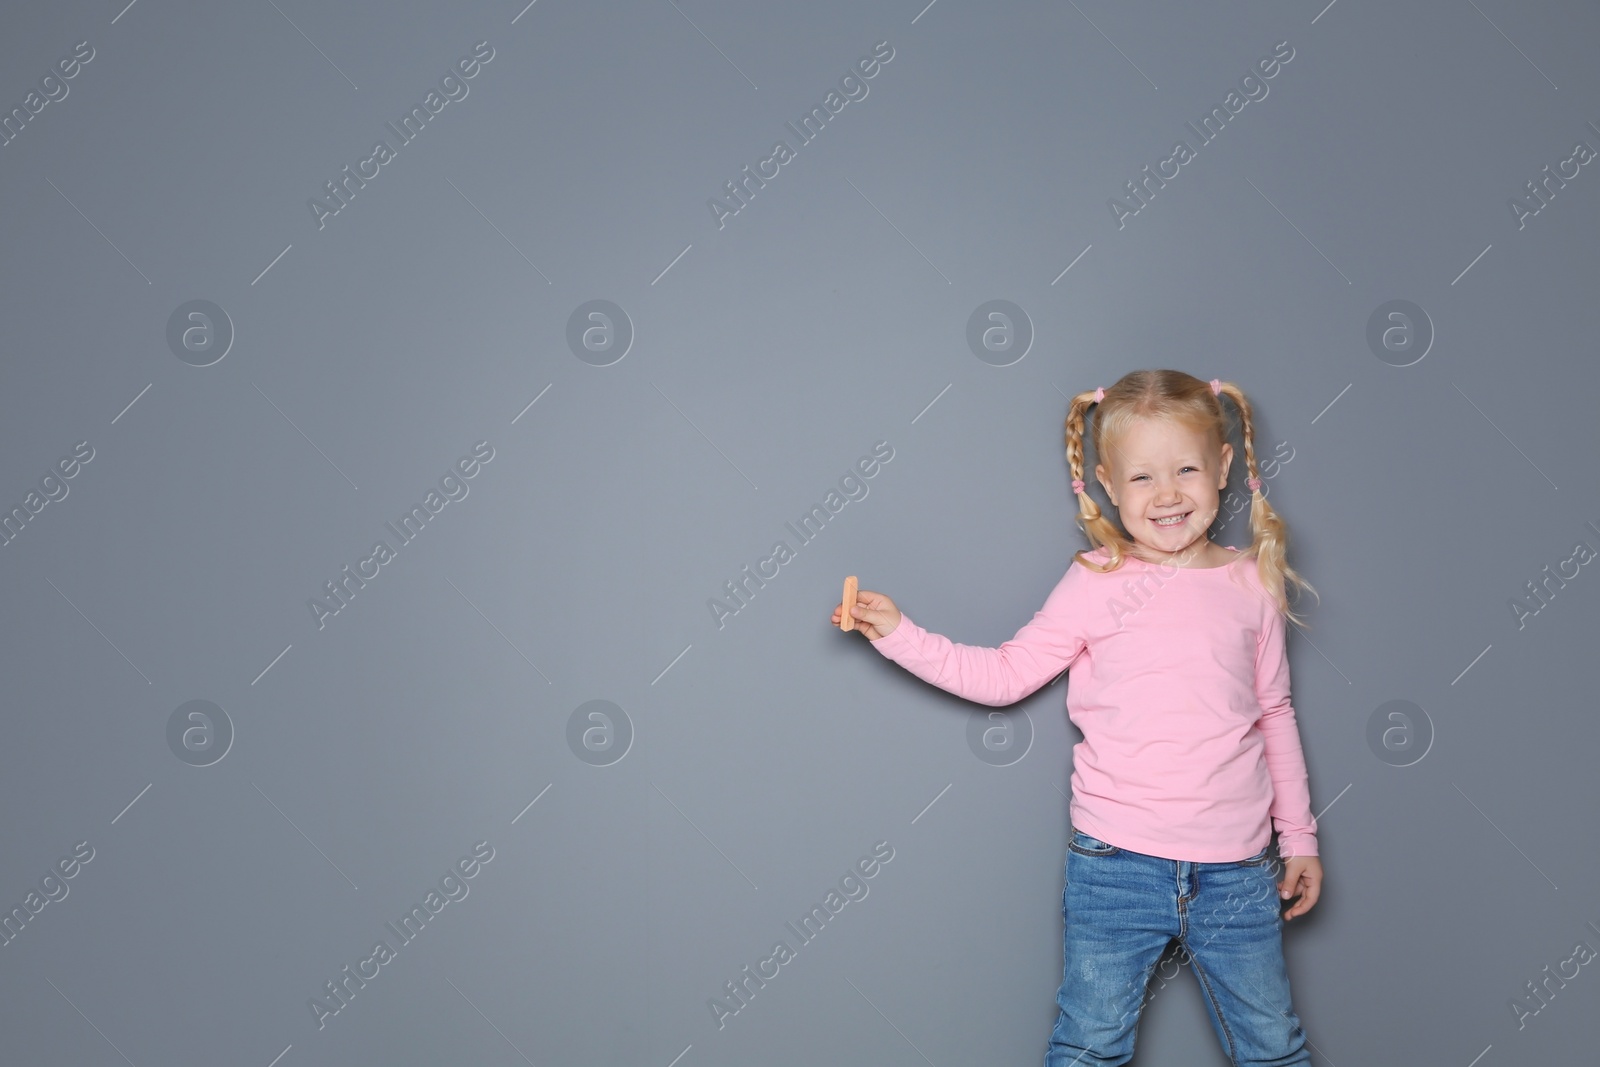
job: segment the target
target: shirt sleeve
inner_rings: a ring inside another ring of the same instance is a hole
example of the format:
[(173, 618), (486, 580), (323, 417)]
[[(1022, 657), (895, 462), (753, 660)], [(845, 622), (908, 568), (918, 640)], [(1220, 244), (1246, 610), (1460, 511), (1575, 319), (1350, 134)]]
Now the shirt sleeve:
[(1257, 724), (1265, 741), (1265, 757), (1274, 793), (1269, 811), (1279, 836), (1279, 852), (1282, 857), (1318, 856), (1317, 825), (1311, 807), (1307, 770), (1290, 695), (1290, 674), (1286, 650), (1287, 621), (1272, 601), (1266, 601), (1256, 663), (1256, 692), (1263, 712)]
[(965, 699), (992, 706), (1006, 706), (1028, 696), (1069, 666), (1085, 646), (1084, 620), (1086, 607), (1081, 589), (1084, 570), (1075, 560), (1035, 616), (1010, 639), (996, 648), (959, 644), (921, 627), (904, 613), (893, 631), (871, 642), (875, 649), (920, 678)]

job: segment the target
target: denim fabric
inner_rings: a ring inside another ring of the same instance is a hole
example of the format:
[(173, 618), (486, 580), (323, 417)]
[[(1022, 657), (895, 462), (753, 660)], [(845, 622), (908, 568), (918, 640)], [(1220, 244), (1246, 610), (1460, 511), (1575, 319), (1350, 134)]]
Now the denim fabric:
[(1212, 863), (1170, 860), (1119, 848), (1074, 830), (1065, 861), (1063, 980), (1056, 998), (1060, 1009), (1044, 1062), (1045, 1067), (1113, 1067), (1127, 1063), (1134, 1053), (1136, 1028), (1151, 974), (1174, 937), (1198, 979), (1214, 1030), (1231, 1064), (1278, 1067), (1311, 1062), (1305, 1034), (1293, 1009), (1282, 951), (1282, 921), (1276, 883), (1282, 868), (1263, 850), (1243, 861)]

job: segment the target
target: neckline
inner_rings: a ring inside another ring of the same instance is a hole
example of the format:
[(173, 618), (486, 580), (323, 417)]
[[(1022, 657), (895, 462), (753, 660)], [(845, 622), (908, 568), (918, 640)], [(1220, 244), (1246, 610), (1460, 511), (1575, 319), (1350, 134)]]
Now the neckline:
[(1163, 563), (1152, 563), (1130, 554), (1124, 556), (1125, 561), (1130, 561), (1147, 568), (1161, 568), (1163, 572), (1214, 571), (1226, 571), (1244, 557), (1240, 550), (1234, 546), (1220, 546), (1236, 555), (1224, 564), (1211, 567), (1180, 567)]

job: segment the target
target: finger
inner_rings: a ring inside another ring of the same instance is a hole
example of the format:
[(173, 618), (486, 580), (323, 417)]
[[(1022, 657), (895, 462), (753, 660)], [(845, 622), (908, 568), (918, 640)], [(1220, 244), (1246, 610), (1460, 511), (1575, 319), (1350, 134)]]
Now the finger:
[(1286, 915), (1286, 919), (1301, 915), (1308, 911), (1315, 902), (1315, 894), (1308, 884), (1300, 894), (1299, 898)]

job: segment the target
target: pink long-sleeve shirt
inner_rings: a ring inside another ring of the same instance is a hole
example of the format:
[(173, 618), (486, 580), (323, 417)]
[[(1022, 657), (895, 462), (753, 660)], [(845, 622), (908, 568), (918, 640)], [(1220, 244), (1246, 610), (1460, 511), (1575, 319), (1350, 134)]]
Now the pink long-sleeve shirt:
[[(964, 645), (924, 629), (904, 614), (892, 632), (871, 642), (873, 648), (919, 677), (963, 698), (993, 706), (1009, 705), (1027, 696), (1070, 666), (1065, 709), (1084, 739), (1073, 747), (1071, 826), (1123, 849), (1175, 860), (1229, 863), (1254, 856), (1267, 844), (1275, 826), (1282, 857), (1318, 854), (1306, 767), (1291, 703), (1285, 620), (1262, 584), (1253, 559), (1241, 555), (1220, 568), (1182, 568), (1149, 563), (1129, 556), (1115, 572), (1097, 573), (1074, 561), (1032, 620), (998, 648)], [(1102, 547), (1084, 557), (1104, 565), (1109, 555)]]

